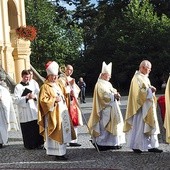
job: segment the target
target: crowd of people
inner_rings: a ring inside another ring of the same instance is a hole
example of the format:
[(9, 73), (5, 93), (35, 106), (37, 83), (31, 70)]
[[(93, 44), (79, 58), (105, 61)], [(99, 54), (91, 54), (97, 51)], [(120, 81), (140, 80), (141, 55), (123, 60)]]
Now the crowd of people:
[[(84, 81), (82, 77), (80, 77), (78, 82), (72, 77), (73, 71), (73, 66), (69, 65), (65, 66), (62, 72), (57, 62), (53, 61), (49, 61), (45, 66), (47, 75), (46, 79), (40, 88), (38, 84), (33, 78), (33, 70), (23, 70), (21, 73), (21, 82), (16, 85), (14, 91), (14, 96), (13, 101), (11, 96), (4, 81), (4, 74), (0, 74), (0, 149), (8, 142), (8, 131), (21, 129), (24, 147), (27, 149), (45, 149), (47, 155), (54, 155), (56, 160), (67, 160), (66, 153), (67, 147), (79, 147), (82, 145), (78, 141), (78, 126), (83, 125), (82, 115), (80, 107), (80, 103), (86, 103), (85, 96), (86, 83)], [(112, 63), (107, 64), (103, 61), (101, 72), (99, 76), (94, 89), (93, 98), (92, 111), (89, 119), (86, 125), (91, 136), (91, 142), (98, 151), (114, 150), (121, 149), (123, 144), (127, 143), (127, 146), (135, 153), (141, 153), (145, 151), (160, 153), (164, 151), (159, 148), (158, 134), (160, 133), (156, 107), (157, 101), (155, 96), (156, 88), (152, 86), (149, 77), (152, 66), (151, 62), (147, 60), (143, 60), (139, 65), (139, 70), (136, 71), (131, 81), (129, 92), (125, 120), (123, 118), (120, 107), (120, 102), (121, 94), (112, 85), (109, 81), (111, 77)], [(168, 79), (165, 92), (166, 106), (166, 111), (164, 123), (164, 126), (166, 130), (166, 142), (170, 144), (170, 90), (170, 79)], [(15, 113), (12, 101), (13, 102), (17, 105), (18, 113)]]

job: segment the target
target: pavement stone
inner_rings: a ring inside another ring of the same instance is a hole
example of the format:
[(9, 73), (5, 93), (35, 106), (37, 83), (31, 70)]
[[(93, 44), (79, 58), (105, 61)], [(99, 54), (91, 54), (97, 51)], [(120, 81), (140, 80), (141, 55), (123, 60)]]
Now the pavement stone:
[[(67, 150), (68, 161), (55, 161), (53, 156), (47, 156), (45, 150), (27, 150), (23, 147), (22, 136), (20, 131), (16, 132), (9, 132), (9, 140), (8, 144), (0, 150), (0, 170), (6, 169), (13, 170), (21, 170), (19, 169), (28, 170), (35, 169), (39, 170), (52, 169), (60, 170), (58, 169), (87, 170), (91, 169), (96, 170), (102, 170), (106, 169), (119, 170), (170, 170), (170, 145), (165, 143), (164, 136), (165, 136), (165, 132), (163, 128), (163, 124), (161, 121), (160, 113), (158, 117), (160, 123), (161, 133), (159, 136), (160, 145), (160, 149), (163, 149), (164, 153), (154, 153), (144, 152), (141, 154), (135, 154), (124, 144), (122, 149), (116, 150), (105, 151), (98, 153), (93, 146), (89, 140), (91, 139), (87, 129), (86, 122), (88, 120), (92, 107), (92, 98), (87, 98), (86, 103), (81, 104), (81, 109), (83, 114), (84, 120), (84, 125), (78, 128), (78, 141), (83, 146), (79, 147), (68, 147)], [(121, 109), (124, 115), (126, 109), (127, 97), (122, 97), (121, 104)], [(160, 110), (157, 111), (160, 112)]]

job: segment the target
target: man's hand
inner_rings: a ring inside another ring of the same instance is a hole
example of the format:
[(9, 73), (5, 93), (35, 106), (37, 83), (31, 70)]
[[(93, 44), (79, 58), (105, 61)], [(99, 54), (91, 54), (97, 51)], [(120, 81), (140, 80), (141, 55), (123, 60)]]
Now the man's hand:
[(56, 100), (55, 101), (56, 103), (61, 101), (61, 97), (60, 96), (56, 96)]
[(114, 94), (115, 99), (120, 100), (121, 96), (117, 91), (117, 94)]
[(152, 91), (152, 93), (156, 92), (156, 88), (153, 86), (150, 87), (150, 88)]
[(75, 79), (74, 78), (69, 82), (71, 86), (75, 83)]
[(35, 99), (36, 98), (34, 94), (30, 93), (29, 92), (26, 96), (27, 99)]

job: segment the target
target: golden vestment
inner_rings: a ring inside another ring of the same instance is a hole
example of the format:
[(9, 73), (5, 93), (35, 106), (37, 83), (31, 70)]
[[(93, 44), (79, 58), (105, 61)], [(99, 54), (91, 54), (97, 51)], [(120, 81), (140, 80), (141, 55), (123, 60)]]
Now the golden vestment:
[(166, 142), (169, 143), (170, 143), (170, 76), (169, 78), (166, 86), (165, 95), (165, 106), (166, 110), (165, 113), (164, 126), (166, 130)]
[(125, 119), (124, 130), (124, 132), (128, 132), (132, 127), (132, 122), (131, 120), (134, 115), (137, 114), (139, 109), (142, 108), (143, 104), (148, 100), (150, 100), (152, 103), (146, 114), (143, 118), (144, 123), (148, 125), (149, 129), (144, 133), (150, 134), (153, 129), (156, 128), (154, 115), (153, 104), (157, 105), (156, 104), (156, 99), (155, 94), (151, 99), (147, 99), (148, 91), (149, 87), (151, 86), (149, 78), (148, 79), (147, 75), (144, 75), (138, 71), (137, 71), (132, 79), (129, 92), (127, 107)]
[[(48, 137), (56, 141), (61, 144), (63, 144), (63, 131), (64, 130), (66, 134), (68, 129), (64, 129), (63, 129), (62, 125), (62, 119), (59, 113), (60, 110), (59, 105), (58, 103), (55, 103), (56, 98), (56, 94), (55, 94), (51, 83), (47, 80), (42, 86), (40, 90), (38, 108), (38, 122), (40, 130), (40, 134), (44, 136), (45, 139), (45, 116), (48, 116), (48, 125), (47, 129)], [(75, 134), (70, 118), (70, 116), (69, 118), (69, 122), (70, 120), (71, 127), (68, 126), (67, 128), (71, 128), (71, 135), (72, 139), (76, 139)], [(68, 110), (66, 106), (65, 107), (66, 116), (68, 116)], [(57, 82), (56, 83), (59, 87), (60, 85), (60, 89), (62, 89), (62, 85)], [(62, 94), (60, 94), (60, 95), (62, 99)], [(52, 108), (54, 109), (51, 109)]]
[(110, 133), (114, 135), (117, 135), (118, 131), (117, 130), (117, 126), (120, 122), (119, 113), (120, 115), (120, 108), (116, 108), (114, 107), (110, 104), (112, 99), (111, 98), (112, 95), (113, 97), (116, 92), (117, 94), (117, 90), (113, 88), (110, 82), (100, 79), (99, 78), (95, 86), (93, 97), (93, 101), (92, 112), (89, 119), (88, 124), (89, 129), (90, 133), (93, 137), (97, 137), (100, 136), (100, 131), (99, 122), (101, 119), (100, 114), (102, 114), (104, 110), (108, 113), (106, 114), (111, 117), (106, 122), (105, 124), (104, 122), (104, 129)]

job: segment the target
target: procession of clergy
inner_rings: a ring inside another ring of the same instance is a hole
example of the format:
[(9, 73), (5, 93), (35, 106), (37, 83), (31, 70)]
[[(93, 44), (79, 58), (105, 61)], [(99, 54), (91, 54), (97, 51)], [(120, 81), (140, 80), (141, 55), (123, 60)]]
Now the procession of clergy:
[[(11, 96), (8, 89), (4, 84), (4, 78), (0, 73), (0, 149), (8, 142), (8, 131), (21, 129), (24, 147), (27, 149), (45, 149), (47, 155), (53, 155), (56, 160), (61, 160), (66, 161), (68, 158), (66, 154), (66, 149), (68, 146), (73, 147), (78, 147), (82, 145), (77, 142), (77, 127), (83, 125), (82, 115), (78, 99), (80, 90), (75, 81), (76, 80), (70, 76), (73, 74), (73, 68), (71, 65), (67, 65), (64, 71), (61, 71), (58, 63), (54, 61), (50, 61), (45, 66), (47, 77), (40, 89), (38, 84), (33, 78), (33, 70), (23, 70), (21, 74), (22, 79), (20, 83), (15, 86), (13, 102), (17, 105), (18, 114), (15, 113)], [(94, 89), (92, 111), (89, 119), (86, 125), (91, 137), (90, 141), (94, 146), (98, 152), (103, 151), (121, 149), (123, 144), (127, 143), (128, 147), (135, 153), (150, 152), (155, 152), (160, 153), (164, 151), (158, 149), (159, 145), (158, 136), (160, 132), (156, 109), (157, 100), (155, 96), (156, 88), (152, 86), (148, 77), (152, 66), (148, 60), (143, 60), (139, 65), (139, 70), (136, 71), (131, 81), (126, 111), (125, 120), (123, 120), (122, 114), (120, 108), (120, 100), (121, 96), (109, 81), (111, 77), (112, 63), (107, 64), (103, 61), (102, 65), (102, 69)], [(165, 96), (166, 111), (165, 115), (164, 126), (166, 130), (166, 142), (170, 144), (170, 77), (166, 85)]]

